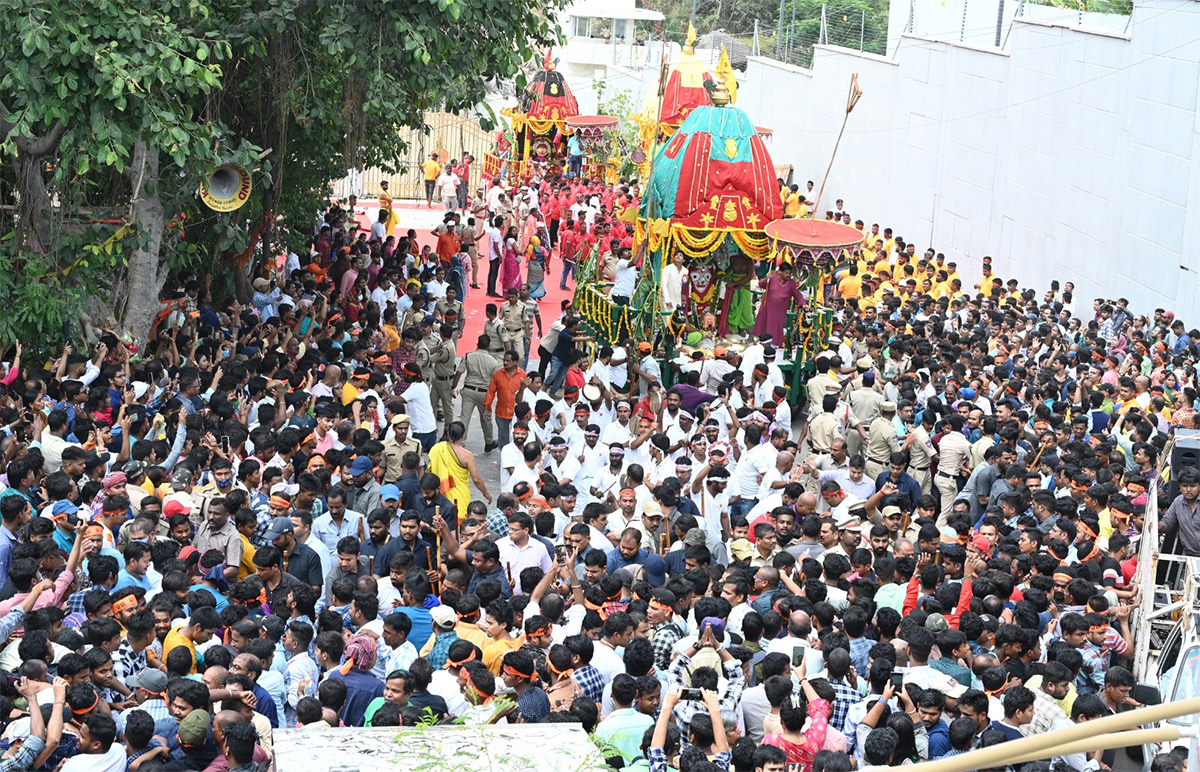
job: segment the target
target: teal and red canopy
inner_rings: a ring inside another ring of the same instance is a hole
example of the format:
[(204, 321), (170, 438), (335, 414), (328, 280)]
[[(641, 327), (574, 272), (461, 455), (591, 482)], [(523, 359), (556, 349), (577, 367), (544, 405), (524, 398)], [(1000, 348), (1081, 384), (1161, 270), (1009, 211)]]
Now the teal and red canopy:
[(759, 131), (742, 110), (732, 106), (701, 106), (692, 111), (655, 159), (649, 185), (651, 193), (643, 198), (641, 217), (648, 219), (667, 219), (673, 224), (700, 231), (762, 231), (766, 224), (781, 217), (782, 209), (773, 164)]

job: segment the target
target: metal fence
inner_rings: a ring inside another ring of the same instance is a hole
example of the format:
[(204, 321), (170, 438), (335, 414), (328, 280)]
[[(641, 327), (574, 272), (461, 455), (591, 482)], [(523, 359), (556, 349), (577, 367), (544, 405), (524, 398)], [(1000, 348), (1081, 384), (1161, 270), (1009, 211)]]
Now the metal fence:
[(873, 13), (858, 3), (834, 3), (822, 4), (819, 15), (797, 16), (796, 3), (784, 8), (784, 14), (773, 28), (756, 21), (752, 49), (753, 54), (770, 57), (796, 66), (811, 67), (814, 45), (830, 45), (882, 55), (886, 52), (887, 36), (887, 14)]
[(353, 169), (341, 180), (334, 183), (334, 197), (344, 197), (352, 194), (367, 198), (377, 197), (381, 189), (380, 182), (388, 180), (391, 195), (397, 199), (425, 199), (422, 165), (432, 152), (437, 152), (441, 162), (463, 158), (467, 152), (475, 158), (469, 183), (472, 191), (479, 186), (484, 156), (493, 146), (493, 137), (481, 128), (474, 118), (447, 113), (425, 112), (423, 129), (411, 129), (401, 132), (397, 139), (405, 148), (405, 153), (393, 174), (378, 168)]

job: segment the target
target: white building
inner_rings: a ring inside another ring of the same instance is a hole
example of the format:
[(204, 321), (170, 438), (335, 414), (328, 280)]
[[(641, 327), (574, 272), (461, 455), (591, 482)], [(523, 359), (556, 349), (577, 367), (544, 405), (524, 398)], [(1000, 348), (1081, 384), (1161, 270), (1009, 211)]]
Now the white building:
[(654, 40), (654, 32), (649, 22), (663, 22), (664, 16), (660, 12), (638, 7), (636, 0), (580, 0), (566, 7), (559, 15), (560, 26), (566, 45), (554, 53), (559, 58), (558, 69), (572, 82), (589, 81), (596, 77), (605, 78), (608, 67), (639, 69), (646, 66), (657, 67), (662, 58), (663, 46), (660, 40)]

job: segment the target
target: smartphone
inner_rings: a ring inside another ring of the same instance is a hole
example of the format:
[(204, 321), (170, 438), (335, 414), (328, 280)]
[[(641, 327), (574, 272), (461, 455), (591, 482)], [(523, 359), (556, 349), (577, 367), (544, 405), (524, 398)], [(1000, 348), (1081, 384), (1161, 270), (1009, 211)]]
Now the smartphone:
[(565, 564), (568, 560), (569, 556), (569, 549), (564, 545), (558, 545), (556, 548), (556, 554), (558, 562)]
[(904, 673), (900, 671), (893, 671), (889, 677), (894, 688), (898, 690), (902, 688), (904, 676)]
[(806, 647), (797, 645), (793, 648), (792, 661), (792, 667), (800, 667), (804, 661), (805, 651)]
[(220, 445), (223, 453), (228, 455), (230, 448), (229, 438), (228, 435), (222, 435), (220, 438)]
[(687, 688), (682, 690), (680, 698), (683, 701), (703, 701), (703, 696), (702, 691), (699, 689), (691, 688)]

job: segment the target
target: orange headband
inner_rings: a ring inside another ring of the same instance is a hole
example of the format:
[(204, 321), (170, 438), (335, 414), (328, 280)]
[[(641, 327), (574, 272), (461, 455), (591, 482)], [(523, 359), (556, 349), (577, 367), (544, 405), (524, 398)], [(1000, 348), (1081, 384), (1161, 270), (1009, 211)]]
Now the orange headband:
[(1139, 492), (1139, 493), (1144, 492), (1148, 489), (1146, 486), (1140, 483), (1134, 482), (1129, 482), (1126, 486), (1129, 490)]
[(1010, 679), (1007, 675), (1004, 683), (996, 689), (985, 689), (985, 692), (989, 695), (995, 696), (1001, 693), (1009, 686)]
[(290, 509), (292, 503), (283, 497), (272, 495), (269, 500), (269, 505), (285, 509)]
[(1088, 536), (1094, 541), (1097, 537), (1097, 534), (1086, 524), (1081, 520), (1077, 522), (1078, 529)]
[(503, 665), (502, 672), (506, 674), (515, 676), (529, 680), (533, 680), (535, 678), (535, 674), (526, 674), (509, 665)]
[(603, 608), (603, 604), (597, 604), (591, 601), (585, 599), (584, 604), (585, 608), (589, 610), (599, 611)]
[(565, 679), (574, 673), (572, 668), (568, 668), (564, 670), (559, 670), (547, 657), (546, 664), (548, 669), (553, 673)]
[(132, 594), (113, 603), (113, 613), (119, 613), (125, 610), (136, 606), (138, 602), (136, 597)]
[(475, 661), (476, 657), (475, 651), (473, 649), (471, 653), (467, 658), (465, 658), (460, 661), (456, 661), (447, 657), (447, 663), (454, 667), (461, 667), (467, 663), (473, 661)]
[(522, 494), (518, 496), (518, 500), (524, 501), (529, 499), (533, 496), (533, 491), (532, 486)]
[(485, 695), (480, 692), (473, 682), (469, 674), (465, 674), (466, 683), (469, 689), (473, 690), (479, 697), (483, 698), (483, 704), (486, 705), (494, 699), (494, 695)]
[(650, 608), (651, 607), (667, 611), (673, 612), (674, 610), (672, 607), (655, 599), (651, 599), (648, 604)]
[(72, 713), (76, 715), (86, 715), (95, 709), (99, 704), (100, 698), (98, 692), (96, 692), (94, 702), (87, 708), (80, 710), (76, 710), (72, 708)]
[(346, 659), (344, 664), (340, 666), (339, 671), (342, 675), (346, 675), (353, 669), (355, 661), (354, 657), (350, 657)]
[(1070, 574), (1059, 572), (1053, 573), (1053, 579), (1057, 581), (1061, 581), (1070, 582), (1074, 577)]
[(551, 628), (548, 624), (547, 626), (539, 628), (531, 632), (527, 633), (527, 636), (536, 637), (546, 636), (551, 635)]
[(1108, 629), (1108, 625), (1093, 625), (1089, 627), (1089, 632), (1106, 632)]

